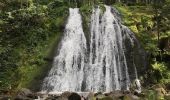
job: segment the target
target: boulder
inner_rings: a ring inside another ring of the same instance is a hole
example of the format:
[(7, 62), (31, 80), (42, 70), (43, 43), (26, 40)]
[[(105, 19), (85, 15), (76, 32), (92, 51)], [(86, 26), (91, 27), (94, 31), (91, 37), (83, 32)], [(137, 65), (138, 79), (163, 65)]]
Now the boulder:
[(118, 91), (114, 91), (106, 94), (105, 95), (110, 97), (114, 99), (112, 100), (117, 100), (122, 97), (124, 96), (123, 91), (122, 91), (116, 90)]
[(99, 99), (105, 97), (104, 93), (103, 95), (102, 92), (97, 92), (99, 93), (95, 93), (94, 96), (97, 100), (97, 97)]
[[(113, 98), (109, 96), (105, 96), (105, 97), (98, 99), (101, 100), (113, 100)], [(115, 100), (115, 99), (114, 98), (114, 100)]]
[(37, 98), (44, 98), (44, 99), (48, 98), (48, 94), (39, 92), (38, 92), (35, 94), (39, 97)]
[(82, 100), (82, 98), (79, 94), (71, 92), (65, 91), (67, 92), (63, 92), (60, 96), (51, 96), (46, 99), (47, 100)]
[(132, 94), (126, 94), (128, 95), (124, 95), (123, 100), (139, 100), (140, 98), (139, 97)]
[(132, 92), (129, 90), (125, 90), (124, 89), (123, 94), (130, 94)]
[(68, 100), (81, 100), (81, 96), (76, 93), (72, 93), (68, 98)]
[(95, 96), (102, 95), (102, 92), (98, 92), (93, 95)]
[(68, 91), (64, 92), (59, 96), (57, 100), (68, 100), (68, 98), (72, 93)]
[(59, 98), (59, 96), (57, 95), (48, 95), (48, 97), (44, 100), (58, 100)]
[(60, 95), (63, 97), (69, 97), (72, 93), (68, 91), (64, 92)]

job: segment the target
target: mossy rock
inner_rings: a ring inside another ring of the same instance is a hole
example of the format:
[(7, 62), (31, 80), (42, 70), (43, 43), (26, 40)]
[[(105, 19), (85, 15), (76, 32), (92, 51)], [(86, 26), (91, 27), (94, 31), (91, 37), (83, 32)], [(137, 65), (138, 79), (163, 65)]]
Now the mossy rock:
[(113, 98), (109, 96), (105, 96), (107, 97), (100, 98), (99, 100), (113, 100)]
[(140, 100), (140, 98), (134, 95), (130, 94), (126, 95), (121, 99), (124, 100)]
[(130, 26), (130, 28), (133, 32), (138, 33), (138, 30), (136, 26), (134, 25), (132, 26)]
[(148, 90), (146, 91), (145, 92), (146, 96), (144, 97), (147, 98), (149, 100), (170, 100), (168, 99), (164, 99), (164, 94), (157, 90)]

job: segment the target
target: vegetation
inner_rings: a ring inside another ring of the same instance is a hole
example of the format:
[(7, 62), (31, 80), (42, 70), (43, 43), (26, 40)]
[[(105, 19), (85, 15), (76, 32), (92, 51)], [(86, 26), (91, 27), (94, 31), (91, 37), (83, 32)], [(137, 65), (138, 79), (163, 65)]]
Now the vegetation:
[(130, 6), (127, 6), (123, 4), (118, 3), (120, 4), (113, 5), (120, 11), (122, 15), (124, 24), (130, 28), (136, 35), (140, 41), (147, 52), (150, 60), (149, 63), (149, 69), (145, 78), (147, 78), (146, 81), (147, 79), (146, 85), (148, 81), (151, 83), (155, 84), (157, 83), (168, 84), (166, 85), (170, 84), (170, 71), (169, 67), (170, 65), (169, 61), (170, 53), (169, 44), (170, 34), (169, 22), (170, 16), (169, 18), (170, 13), (166, 10), (170, 8), (169, 4), (169, 0), (166, 1), (162, 2), (156, 2), (146, 6), (147, 5), (140, 5), (138, 4)]
[(1, 66), (0, 73), (0, 85), (1, 89), (4, 88), (13, 88), (28, 87), (34, 84), (36, 79), (36, 77), (38, 77), (42, 76), (43, 70), (48, 68), (45, 67), (46, 62), (42, 59), (44, 58), (50, 53), (50, 49), (56, 40), (60, 40), (59, 39), (63, 30), (63, 26), (65, 22), (65, 19), (67, 16), (68, 9), (67, 6), (62, 6), (63, 2), (53, 1), (55, 2), (37, 2), (30, 0), (22, 1), (14, 0), (10, 1), (6, 0), (2, 0), (4, 1), (0, 2), (1, 6), (0, 6), (2, 10), (0, 12), (1, 16), (0, 23), (0, 35), (1, 33), (0, 42), (0, 68)]
[(65, 22), (68, 15), (68, 7), (79, 7), (82, 15), (84, 30), (88, 32), (88, 28), (90, 20), (89, 16), (91, 15), (92, 11), (92, 5), (101, 5), (102, 9), (103, 4), (107, 4), (112, 5), (118, 9), (121, 13), (123, 18), (123, 24), (127, 25), (136, 35), (140, 41), (147, 52), (150, 61), (148, 72), (143, 76), (147, 79), (151, 77), (153, 79), (149, 79), (149, 82), (154, 84), (157, 83), (170, 84), (170, 64), (169, 60), (170, 54), (170, 25), (169, 27), (170, 21), (170, 0), (2, 0), (0, 3), (0, 89), (7, 89), (11, 88), (16, 89), (23, 87), (29, 87), (27, 88), (38, 87), (34, 84), (40, 84), (45, 74), (45, 70), (49, 70), (51, 66), (47, 67), (48, 63), (43, 59), (48, 58), (52, 58), (51, 52), (54, 48), (60, 39), (62, 35), (64, 28)]

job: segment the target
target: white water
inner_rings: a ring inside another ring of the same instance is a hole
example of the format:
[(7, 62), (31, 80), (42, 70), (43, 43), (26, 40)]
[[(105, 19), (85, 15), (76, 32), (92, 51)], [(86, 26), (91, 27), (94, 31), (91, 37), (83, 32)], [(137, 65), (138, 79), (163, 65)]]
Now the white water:
[[(70, 91), (77, 92), (100, 92), (98, 91), (105, 92), (109, 92), (115, 90), (129, 90), (130, 81), (126, 59), (125, 54), (125, 45), (124, 41), (125, 37), (130, 39), (132, 46), (133, 44), (133, 40), (129, 33), (131, 33), (129, 29), (121, 24), (117, 18), (118, 17), (112, 11), (111, 7), (105, 6), (106, 10), (102, 16), (100, 8), (94, 8), (91, 18), (90, 45), (89, 56), (86, 55), (87, 48), (86, 43), (86, 39), (82, 27), (82, 22), (78, 7), (74, 9), (70, 8), (68, 13), (70, 13), (66, 27), (64, 36), (61, 42), (61, 46), (59, 49), (58, 55), (56, 56), (54, 61), (53, 66), (48, 76), (45, 78), (42, 89), (43, 91), (56, 92)], [(135, 69), (135, 74), (137, 79), (137, 73)], [(87, 63), (85, 60), (87, 57)]]
[(83, 77), (84, 71), (83, 73), (85, 59), (86, 43), (86, 41), (82, 27), (82, 23), (81, 16), (79, 13), (79, 9), (77, 8), (73, 8), (75, 9), (70, 8), (69, 10), (70, 14), (68, 20), (65, 30), (65, 33), (61, 43), (61, 46), (59, 50), (59, 54), (54, 58), (54, 61), (53, 66), (49, 74), (45, 79), (44, 81), (43, 90), (56, 91), (56, 92), (67, 91), (81, 91), (81, 87), (83, 79)]
[(104, 91), (109, 92), (113, 90), (120, 90), (124, 89), (129, 90), (129, 85), (130, 83), (126, 61), (126, 60), (123, 48), (122, 32), (119, 24), (117, 20), (111, 12), (111, 7), (105, 5), (106, 9), (106, 10), (104, 14), (100, 20), (100, 9), (98, 8), (94, 9), (93, 12), (91, 20), (91, 35), (90, 54), (90, 64), (86, 83), (90, 83), (88, 84), (87, 85), (87, 91)]

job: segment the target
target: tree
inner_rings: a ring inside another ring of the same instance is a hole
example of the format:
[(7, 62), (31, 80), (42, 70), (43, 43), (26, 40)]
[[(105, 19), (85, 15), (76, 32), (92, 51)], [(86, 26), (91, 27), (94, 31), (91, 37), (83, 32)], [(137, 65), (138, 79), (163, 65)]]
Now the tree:
[(154, 26), (156, 27), (157, 35), (157, 39), (159, 45), (160, 38), (161, 28), (163, 24), (162, 21), (164, 18), (163, 14), (162, 16), (162, 11), (163, 7), (165, 4), (165, 0), (154, 0), (152, 7), (153, 7), (154, 13), (153, 22), (154, 20)]

